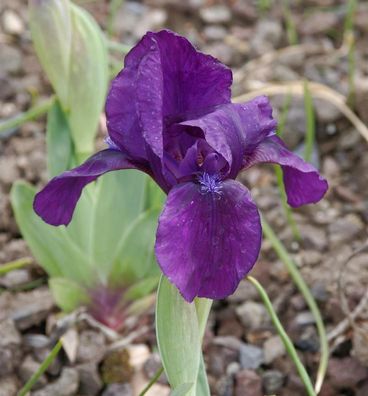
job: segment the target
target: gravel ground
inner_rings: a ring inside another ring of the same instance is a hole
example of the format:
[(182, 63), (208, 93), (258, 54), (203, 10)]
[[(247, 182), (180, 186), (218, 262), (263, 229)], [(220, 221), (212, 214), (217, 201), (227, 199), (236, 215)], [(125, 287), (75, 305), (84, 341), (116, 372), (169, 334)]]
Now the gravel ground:
[[(249, 187), (261, 210), (296, 261), (320, 306), (329, 334), (332, 352), (327, 377), (320, 396), (368, 396), (368, 310), (363, 310), (353, 322), (346, 322), (347, 310), (343, 310), (338, 288), (340, 276), (350, 312), (354, 311), (366, 292), (368, 281), (368, 254), (363, 251), (347, 262), (352, 253), (363, 247), (367, 239), (368, 209), (368, 168), (367, 143), (359, 132), (330, 101), (315, 99), (317, 142), (314, 153), (314, 161), (331, 185), (323, 202), (294, 211), (302, 239), (296, 243), (285, 219), (271, 167), (257, 167), (246, 172), (240, 179)], [(286, 17), (280, 1), (274, 1), (271, 9), (261, 12), (255, 1), (237, 0), (220, 1), (212, 0), (148, 0), (140, 2), (125, 1), (115, 20), (115, 39), (133, 45), (146, 31), (168, 27), (186, 36), (201, 49), (217, 57), (234, 69), (234, 97), (249, 92), (250, 88), (297, 82), (305, 78), (326, 85), (346, 97), (349, 93), (347, 52), (343, 44), (342, 34), (347, 2), (334, 0), (307, 0), (293, 3), (289, 10), (297, 31), (299, 47), (289, 48)], [(305, 392), (257, 294), (250, 284), (243, 282), (233, 296), (214, 304), (204, 342), (205, 359), (212, 394), (218, 396), (260, 396), (264, 395), (303, 396)], [(63, 351), (40, 379), (32, 392), (33, 396), (112, 395), (137, 395), (160, 366), (154, 334), (152, 310), (138, 318), (117, 337), (81, 313), (70, 318)], [(0, 396), (16, 395), (17, 389), (31, 376), (60, 334), (60, 314), (52, 300), (45, 275), (35, 262), (32, 266), (11, 272), (0, 278)], [(48, 96), (51, 91), (32, 48), (27, 20), (26, 1), (2, 0), (0, 7), (0, 119), (10, 117)], [(45, 123), (42, 119), (27, 124), (0, 139), (0, 263), (31, 255), (17, 228), (9, 203), (9, 191), (14, 180), (23, 179), (41, 187), (46, 181), (45, 160)], [(269, 243), (264, 240), (260, 259), (252, 273), (266, 288), (283, 323), (309, 371), (315, 376), (319, 355), (319, 342), (313, 317)], [(354, 23), (355, 35), (354, 112), (368, 125), (368, 2), (360, 1)], [(282, 136), (291, 148), (301, 151), (305, 132), (305, 116), (302, 97), (293, 96)], [(107, 2), (85, 1), (85, 5), (104, 28), (106, 22)], [(164, 396), (169, 394), (168, 382), (162, 377), (147, 396)], [(275, 112), (280, 113), (286, 95), (272, 95)], [(133, 333), (134, 342), (128, 340)]]

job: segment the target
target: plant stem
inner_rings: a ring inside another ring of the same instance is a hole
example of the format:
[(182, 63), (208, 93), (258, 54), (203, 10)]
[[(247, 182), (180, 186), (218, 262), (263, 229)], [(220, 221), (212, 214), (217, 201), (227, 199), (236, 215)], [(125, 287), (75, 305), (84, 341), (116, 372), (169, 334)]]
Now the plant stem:
[(246, 276), (248, 281), (253, 284), (259, 293), (266, 308), (277, 331), (289, 355), (293, 361), (302, 380), (304, 384), (307, 391), (308, 396), (316, 396), (316, 394), (311, 381), (307, 372), (300, 359), (292, 342), (288, 336), (281, 323), (279, 319), (265, 290), (259, 282), (254, 278), (250, 276)]
[(290, 9), (290, 5), (288, 0), (284, 0), (282, 3), (282, 10), (284, 15), (288, 40), (290, 45), (296, 45), (298, 42), (298, 36), (294, 21), (293, 20)]
[(8, 131), (12, 129), (16, 128), (29, 121), (38, 118), (49, 110), (53, 104), (55, 100), (55, 96), (51, 96), (50, 98), (24, 112), (17, 115), (0, 123), (0, 134)]
[(284, 263), (292, 279), (303, 296), (309, 308), (315, 319), (320, 342), (321, 356), (316, 378), (315, 389), (317, 394), (320, 392), (326, 373), (329, 355), (329, 349), (326, 331), (320, 311), (307, 285), (301, 275), (296, 265), (288, 253), (286, 249), (264, 218), (262, 218), (262, 223), (263, 231), (266, 237), (271, 243), (278, 256)]
[[(300, 233), (298, 229), (297, 224), (294, 218), (291, 207), (287, 203), (287, 197), (284, 184), (282, 171), (279, 165), (275, 165), (274, 169), (276, 176), (277, 184), (281, 200), (281, 203), (288, 222), (291, 228), (293, 235), (296, 240), (300, 240)], [(278, 127), (276, 132), (278, 136), (282, 135), (286, 122), (292, 97), (290, 91), (285, 99), (283, 103), (281, 112), (279, 118)]]
[(41, 376), (46, 370), (54, 360), (58, 354), (62, 346), (62, 342), (63, 341), (59, 340), (49, 354), (41, 364), (38, 369), (31, 377), (19, 392), (17, 396), (25, 396), (32, 388), (36, 383)]
[(155, 374), (144, 389), (142, 391), (139, 395), (140, 396), (144, 396), (148, 391), (157, 381), (163, 372), (165, 368), (161, 367), (160, 368)]
[(312, 158), (313, 149), (315, 140), (315, 118), (312, 97), (309, 88), (308, 81), (304, 79), (304, 105), (306, 116), (306, 127), (305, 148), (304, 157), (305, 161), (310, 162)]
[(106, 44), (108, 49), (112, 51), (115, 51), (124, 54), (124, 55), (129, 52), (132, 48), (131, 46), (113, 41), (108, 39), (106, 39)]
[(124, 0), (111, 0), (109, 6), (109, 10), (107, 24), (107, 31), (109, 36), (111, 37), (113, 34), (114, 26), (114, 22), (116, 15), (116, 14), (121, 6), (123, 5)]
[(276, 175), (277, 183), (281, 200), (281, 203), (286, 216), (287, 221), (291, 228), (294, 238), (299, 241), (301, 240), (301, 236), (296, 222), (291, 209), (289, 205), (287, 203), (287, 197), (283, 180), (283, 173), (280, 166), (275, 164), (274, 169)]
[(32, 264), (33, 260), (30, 258), (26, 257), (13, 261), (12, 261), (0, 266), (0, 276), (1, 276), (13, 270), (19, 269), (25, 266)]

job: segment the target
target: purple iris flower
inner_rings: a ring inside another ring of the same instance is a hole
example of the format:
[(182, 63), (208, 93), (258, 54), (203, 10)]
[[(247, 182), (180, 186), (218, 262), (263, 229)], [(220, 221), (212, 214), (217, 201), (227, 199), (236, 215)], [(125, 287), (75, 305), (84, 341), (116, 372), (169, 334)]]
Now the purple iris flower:
[(158, 226), (155, 249), (158, 262), (163, 272), (178, 288), (187, 301), (192, 301), (196, 296), (216, 299), (223, 298), (234, 292), (239, 282), (252, 268), (259, 254), (262, 233), (259, 213), (247, 188), (235, 180), (239, 172), (258, 163), (276, 163), (282, 166), (288, 203), (293, 207), (320, 201), (329, 186), (315, 168), (288, 150), (275, 133), (276, 125), (268, 99), (262, 96), (243, 104), (231, 104), (232, 71), (214, 58), (197, 51), (188, 40), (170, 31), (165, 30), (157, 33), (148, 32), (125, 58), (125, 67), (112, 82), (106, 105), (109, 148), (95, 154), (83, 164), (52, 179), (35, 198), (34, 209), (47, 223), (54, 225), (66, 225), (71, 221), (74, 209), (84, 187), (105, 173), (114, 170), (134, 168), (148, 173), (168, 195)]

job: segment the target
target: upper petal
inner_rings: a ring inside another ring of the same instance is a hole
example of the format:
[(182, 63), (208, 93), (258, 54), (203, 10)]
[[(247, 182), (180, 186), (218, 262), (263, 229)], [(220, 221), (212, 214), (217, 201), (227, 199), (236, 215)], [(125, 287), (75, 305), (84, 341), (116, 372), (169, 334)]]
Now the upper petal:
[(107, 98), (105, 107), (108, 132), (111, 139), (122, 151), (124, 151), (133, 158), (142, 159), (147, 159), (146, 147), (146, 143), (143, 137), (137, 111), (137, 78), (138, 68), (140, 64), (149, 51), (150, 43), (149, 38), (145, 36), (127, 55), (124, 62), (124, 68), (112, 81)]
[(272, 136), (261, 142), (253, 152), (253, 153), (246, 157), (244, 164), (246, 168), (258, 163), (266, 162), (271, 163), (276, 163), (282, 166), (285, 189), (287, 196), (288, 204), (293, 207), (298, 207), (305, 204), (318, 202), (325, 194), (328, 188), (328, 183), (311, 164), (307, 163), (298, 156), (288, 150), (285, 146), (281, 139), (276, 136)]
[(227, 180), (218, 184), (215, 188), (203, 189), (203, 185), (191, 182), (179, 184), (170, 191), (166, 204), (159, 220), (155, 250), (158, 261), (163, 272), (178, 288), (187, 301), (192, 301), (196, 296), (217, 299), (223, 298), (233, 293), (241, 279), (250, 271), (258, 256), (261, 242), (261, 227), (258, 211), (250, 196), (249, 191), (237, 181)]
[(256, 146), (268, 136), (275, 134), (277, 124), (276, 120), (272, 116), (272, 108), (267, 96), (259, 96), (249, 101), (236, 105), (244, 132), (245, 138), (245, 152), (249, 154), (255, 149)]
[(169, 31), (165, 30), (157, 33), (148, 32), (126, 57), (124, 70), (113, 81), (107, 101), (106, 110), (109, 133), (113, 141), (133, 157), (147, 158), (147, 152), (145, 148), (145, 142), (150, 146), (152, 151), (159, 157), (163, 157), (163, 128), (167, 125), (187, 118), (188, 114), (197, 113), (201, 114), (217, 105), (230, 102), (232, 77), (231, 70), (212, 57), (198, 52), (187, 39)]
[(34, 211), (46, 222), (55, 226), (63, 224), (66, 225), (70, 223), (75, 207), (84, 187), (89, 183), (97, 179), (98, 177), (107, 172), (122, 169), (139, 169), (149, 173), (149, 170), (143, 166), (128, 159), (124, 154), (117, 150), (110, 149), (106, 149), (95, 154), (80, 166), (65, 172), (58, 176), (53, 178), (36, 196), (34, 202)]
[(244, 155), (253, 151), (258, 144), (267, 136), (274, 133), (276, 126), (276, 122), (272, 117), (272, 110), (268, 98), (264, 96), (260, 96), (248, 102), (241, 104), (227, 104), (219, 106), (213, 111), (195, 119), (189, 120), (182, 122), (178, 125), (189, 127), (200, 128), (206, 140), (210, 146), (225, 158), (229, 165), (229, 172), (227, 176), (231, 178), (235, 178), (242, 167)]

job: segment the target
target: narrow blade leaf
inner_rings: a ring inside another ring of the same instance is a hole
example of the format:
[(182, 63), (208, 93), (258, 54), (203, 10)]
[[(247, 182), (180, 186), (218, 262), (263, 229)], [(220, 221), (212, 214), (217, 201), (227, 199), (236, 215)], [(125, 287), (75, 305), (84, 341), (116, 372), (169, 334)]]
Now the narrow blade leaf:
[(55, 101), (48, 113), (47, 120), (47, 129), (46, 133), (47, 147), (47, 166), (50, 177), (53, 177), (70, 168), (71, 160), (73, 153), (72, 142), (70, 132), (70, 130), (67, 119), (58, 101)]
[[(156, 332), (159, 350), (164, 368), (171, 386), (175, 389), (184, 384), (191, 383), (196, 384), (200, 362), (201, 344), (196, 308), (194, 303), (190, 304), (186, 302), (175, 287), (166, 278), (162, 276), (158, 291), (156, 310)], [(195, 396), (195, 384), (187, 394)]]

